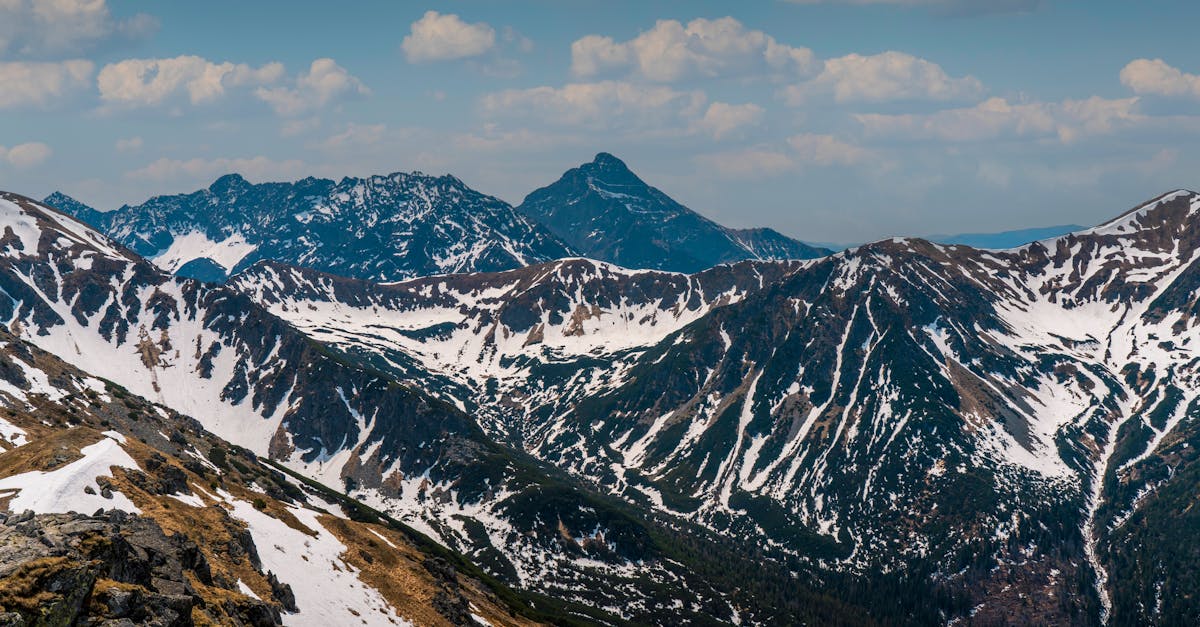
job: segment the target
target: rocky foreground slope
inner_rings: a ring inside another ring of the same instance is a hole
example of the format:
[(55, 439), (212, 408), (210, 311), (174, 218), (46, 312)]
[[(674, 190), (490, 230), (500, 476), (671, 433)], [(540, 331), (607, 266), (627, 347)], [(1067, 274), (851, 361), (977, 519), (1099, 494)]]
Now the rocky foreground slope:
[(90, 376), (0, 330), (0, 504), (0, 620), (7, 625), (75, 624), (240, 625), (310, 624), (527, 625), (538, 621), (521, 615), (539, 616), (526, 603), (455, 554), (441, 550), (414, 531), (375, 515), (327, 489), (299, 481), (244, 450), (208, 434), (195, 421), (130, 394), (123, 387)]

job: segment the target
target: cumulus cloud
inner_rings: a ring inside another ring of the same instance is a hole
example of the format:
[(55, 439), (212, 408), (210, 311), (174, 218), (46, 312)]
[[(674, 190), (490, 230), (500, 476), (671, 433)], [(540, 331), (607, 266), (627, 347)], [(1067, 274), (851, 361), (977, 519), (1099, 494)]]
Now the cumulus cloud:
[(1175, 97), (1188, 97), (1200, 99), (1200, 75), (1186, 73), (1168, 64), (1161, 59), (1137, 59), (1126, 65), (1120, 72), (1120, 81), (1136, 94)]
[(386, 124), (370, 124), (366, 125), (350, 123), (345, 129), (328, 137), (319, 144), (320, 148), (329, 151), (343, 151), (381, 143), (389, 134), (389, 130)]
[(720, 176), (732, 179), (759, 179), (768, 178), (792, 171), (796, 168), (796, 162), (791, 156), (780, 150), (761, 147), (748, 148), (702, 155), (695, 157), (696, 163), (706, 170), (714, 172)]
[(837, 102), (878, 102), (902, 100), (953, 100), (975, 97), (983, 92), (983, 85), (971, 75), (958, 78), (950, 77), (938, 64), (902, 52), (888, 51), (874, 55), (851, 54), (825, 61), (822, 69), (815, 79), (787, 87), (783, 93), (789, 104), (798, 105), (813, 95), (831, 94)]
[(877, 159), (875, 152), (826, 134), (799, 134), (787, 139), (788, 149), (762, 145), (748, 148), (701, 155), (696, 160), (700, 166), (726, 178), (737, 179), (759, 179), (768, 178), (790, 172), (796, 172), (808, 167), (855, 166)]
[(17, 145), (9, 148), (0, 145), (0, 162), (5, 162), (19, 169), (30, 168), (44, 163), (53, 153), (52, 149), (44, 143), (36, 142), (30, 142)]
[(586, 36), (572, 43), (572, 73), (579, 77), (590, 77), (613, 72), (628, 72), (650, 81), (669, 82), (698, 77), (711, 78), (731, 76), (744, 76), (767, 73), (793, 77), (806, 74), (815, 67), (815, 58), (811, 50), (782, 44), (761, 31), (748, 29), (732, 16), (713, 20), (699, 18), (684, 24), (675, 20), (660, 20), (649, 30), (628, 41), (618, 42), (610, 37), (595, 35)]
[(755, 104), (751, 103), (737, 105), (720, 102), (714, 102), (708, 108), (701, 119), (697, 121), (696, 126), (716, 139), (721, 139), (742, 128), (759, 124), (762, 119), (764, 112), (763, 108)]
[(249, 94), (268, 105), (278, 114), (291, 117), (311, 112), (346, 98), (366, 95), (371, 92), (361, 81), (329, 58), (315, 59), (307, 70), (291, 78), (287, 77), (284, 65), (275, 61), (256, 67), (228, 62), (217, 63), (197, 56), (182, 56), (162, 59), (130, 59), (107, 65), (99, 73), (97, 82), (101, 99), (110, 106), (134, 108), (141, 107), (212, 104), (225, 98), (233, 92)]
[(31, 106), (42, 107), (56, 104), (69, 94), (89, 86), (95, 68), (89, 60), (71, 60), (60, 62), (0, 62), (0, 109)]
[(128, 180), (155, 182), (178, 181), (197, 184), (211, 181), (220, 176), (230, 173), (237, 173), (254, 180), (292, 180), (302, 177), (310, 167), (300, 160), (277, 161), (264, 156), (256, 156), (247, 158), (220, 158), (208, 159), (196, 158), (184, 160), (161, 158), (141, 168), (127, 172), (124, 176)]
[(933, 139), (955, 142), (977, 141), (1005, 137), (1057, 137), (1060, 141), (1069, 142), (1085, 135), (1103, 134), (1138, 124), (1146, 119), (1137, 109), (1138, 98), (1110, 99), (1093, 97), (1083, 100), (1065, 100), (1059, 103), (1011, 103), (1002, 98), (991, 98), (971, 107), (945, 110), (929, 114), (858, 114), (854, 116), (868, 134), (874, 136), (919, 139)]
[(157, 28), (157, 20), (142, 13), (125, 20), (114, 19), (105, 0), (0, 0), (0, 55), (8, 54), (29, 57), (42, 57), (85, 52), (114, 39), (142, 37)]
[(558, 125), (580, 126), (603, 130), (655, 127), (659, 125), (675, 125), (681, 120), (695, 120), (705, 112), (706, 98), (701, 91), (682, 91), (664, 86), (646, 85), (620, 81), (603, 81), (594, 83), (572, 83), (559, 88), (546, 86), (524, 89), (513, 89), (486, 95), (481, 102), (483, 113), (490, 118), (506, 117), (525, 118)]
[(845, 142), (831, 135), (823, 134), (799, 134), (788, 139), (788, 144), (793, 148), (795, 159), (801, 163), (822, 166), (845, 165), (854, 165), (862, 163), (873, 157), (873, 152), (859, 146)]
[(983, 85), (972, 76), (951, 77), (938, 64), (902, 52), (890, 51), (874, 55), (852, 54), (822, 61), (809, 49), (783, 44), (762, 31), (748, 29), (732, 16), (718, 19), (695, 19), (686, 24), (673, 20), (660, 20), (650, 29), (627, 41), (618, 41), (609, 36), (588, 35), (573, 42), (571, 71), (577, 77), (590, 78), (617, 74), (628, 80), (668, 83), (697, 78), (767, 78), (792, 82), (781, 93), (790, 104), (797, 106), (813, 95), (830, 95), (839, 102), (879, 102), (901, 100), (952, 100), (976, 97), (983, 92)]
[(215, 63), (198, 56), (181, 56), (172, 58), (148, 59), (129, 59), (103, 66), (98, 77), (98, 86), (101, 99), (108, 103), (133, 107), (160, 105), (186, 94), (187, 100), (194, 105), (209, 103), (221, 99), (230, 88), (254, 86), (276, 82), (284, 76), (284, 66), (279, 63), (271, 63), (255, 68), (245, 64)]
[(360, 80), (352, 75), (330, 58), (323, 58), (312, 61), (308, 72), (298, 75), (293, 86), (270, 87), (259, 87), (255, 92), (258, 97), (269, 104), (279, 115), (292, 116), (323, 107), (337, 100), (347, 97), (368, 95), (370, 91)]
[(401, 47), (408, 61), (414, 63), (460, 59), (477, 56), (486, 53), (494, 47), (496, 42), (496, 31), (489, 25), (483, 22), (467, 23), (456, 14), (441, 14), (436, 11), (430, 10), (425, 13), (422, 18), (412, 23), (410, 33), (402, 41)]

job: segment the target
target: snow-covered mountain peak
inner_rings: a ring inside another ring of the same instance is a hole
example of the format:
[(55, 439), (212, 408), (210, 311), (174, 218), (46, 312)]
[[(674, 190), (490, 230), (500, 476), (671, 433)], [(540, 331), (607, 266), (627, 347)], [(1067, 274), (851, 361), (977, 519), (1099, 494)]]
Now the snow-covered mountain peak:
[(217, 282), (263, 258), (329, 271), (346, 276), (391, 281), (439, 273), (506, 270), (574, 254), (568, 246), (503, 201), (472, 190), (455, 177), (399, 172), (362, 178), (347, 177), (338, 182), (310, 177), (293, 183), (250, 183), (237, 174), (221, 177), (208, 188), (188, 194), (155, 197), (142, 204), (102, 214), (74, 204), (64, 207), (165, 269), (188, 277)]
[(73, 259), (86, 258), (98, 255), (112, 259), (129, 260), (135, 258), (116, 243), (75, 219), (41, 203), (17, 194), (0, 191), (0, 225), (4, 225), (4, 236), (0, 241), (3, 245), (0, 252), (9, 257), (21, 257), (68, 256)]
[(1177, 228), (1182, 228), (1193, 220), (1200, 208), (1200, 194), (1184, 189), (1179, 189), (1160, 196), (1098, 226), (1085, 230), (1080, 234), (1099, 235), (1130, 235), (1141, 231)]

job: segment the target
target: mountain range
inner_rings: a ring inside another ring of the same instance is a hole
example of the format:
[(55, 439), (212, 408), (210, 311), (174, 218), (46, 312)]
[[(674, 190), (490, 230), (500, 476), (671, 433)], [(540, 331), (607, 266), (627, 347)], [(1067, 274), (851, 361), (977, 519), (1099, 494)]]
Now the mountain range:
[[(261, 559), (238, 561), (202, 533), (173, 557), (196, 574), (198, 553), (225, 579), (184, 576), (217, 622), (256, 611), (265, 623), (347, 619), (345, 607), (319, 605), (292, 558), (288, 528), (316, 539), (304, 548), (366, 600), (350, 607), (365, 620), (510, 620), (615, 624), (1188, 624), (1200, 617), (1200, 512), (1193, 506), (1200, 479), (1200, 387), (1195, 356), (1200, 308), (1200, 194), (1179, 189), (1100, 225), (1003, 251), (899, 237), (828, 254), (767, 231), (748, 235), (704, 220), (647, 185), (604, 153), (513, 207), (468, 190), (456, 179), (414, 175), (256, 185), (227, 176), (208, 189), (103, 214), (55, 196), (60, 208), (100, 227), (107, 236), (42, 203), (11, 194), (0, 197), (0, 318), (8, 330), (0, 391), (12, 398), (0, 468), (0, 498), (19, 499), (34, 513), (20, 523), (57, 539), (66, 524), (178, 530), (175, 500), (228, 514), (211, 524), (248, 529)], [(365, 557), (351, 539), (367, 536), (452, 564), (453, 585), (438, 561), (415, 570), (427, 591), (403, 601)], [(422, 239), (420, 250), (507, 251), (462, 257), (427, 254), (423, 267), (406, 238), (430, 224), (467, 224), (472, 228)], [(138, 516), (61, 518), (106, 488), (106, 505)], [(148, 491), (147, 462), (154, 451), (186, 478)], [(61, 466), (34, 467), (25, 453), (42, 440), (67, 450)], [(353, 228), (359, 219), (373, 226), (338, 245), (334, 228)], [(155, 579), (108, 579), (159, 594)], [(23, 571), (0, 566), (0, 606), (6, 584)], [(180, 269), (211, 260), (209, 277)], [(312, 252), (281, 241), (284, 228)], [(225, 225), (201, 231), (196, 216)]]
[[(343, 276), (386, 282), (436, 274), (501, 271), (572, 256), (585, 256), (629, 267), (694, 272), (722, 263), (750, 259), (794, 259), (815, 257), (829, 252), (796, 241), (769, 229), (734, 230), (719, 226), (642, 182), (617, 157), (601, 152), (594, 161), (572, 170), (551, 186), (533, 192), (519, 208), (475, 191), (453, 176), (435, 177), (417, 173), (333, 180), (309, 178), (293, 183), (252, 184), (236, 174), (221, 177), (208, 188), (187, 194), (155, 197), (142, 204), (103, 213), (57, 191), (43, 201), (88, 223), (171, 273), (218, 283), (263, 259), (328, 271)], [(571, 207), (570, 216), (547, 212), (549, 207)], [(585, 226), (590, 237), (575, 236)]]

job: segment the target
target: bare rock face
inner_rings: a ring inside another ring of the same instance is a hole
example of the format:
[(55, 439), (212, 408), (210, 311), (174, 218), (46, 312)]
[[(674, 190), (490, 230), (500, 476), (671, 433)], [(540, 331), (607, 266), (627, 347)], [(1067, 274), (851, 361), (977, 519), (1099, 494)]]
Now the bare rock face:
[[(102, 509), (91, 516), (75, 514), (1, 514), (0, 537), (0, 625), (89, 625), (148, 624), (168, 626), (193, 625), (193, 610), (209, 603), (194, 587), (193, 580), (208, 588), (221, 588), (221, 582), (214, 581), (207, 561), (194, 542), (181, 534), (167, 536), (155, 521), (114, 510), (106, 514)], [(278, 610), (261, 601), (235, 594), (237, 600), (224, 600), (221, 614), (236, 624), (263, 626), (279, 624)]]

